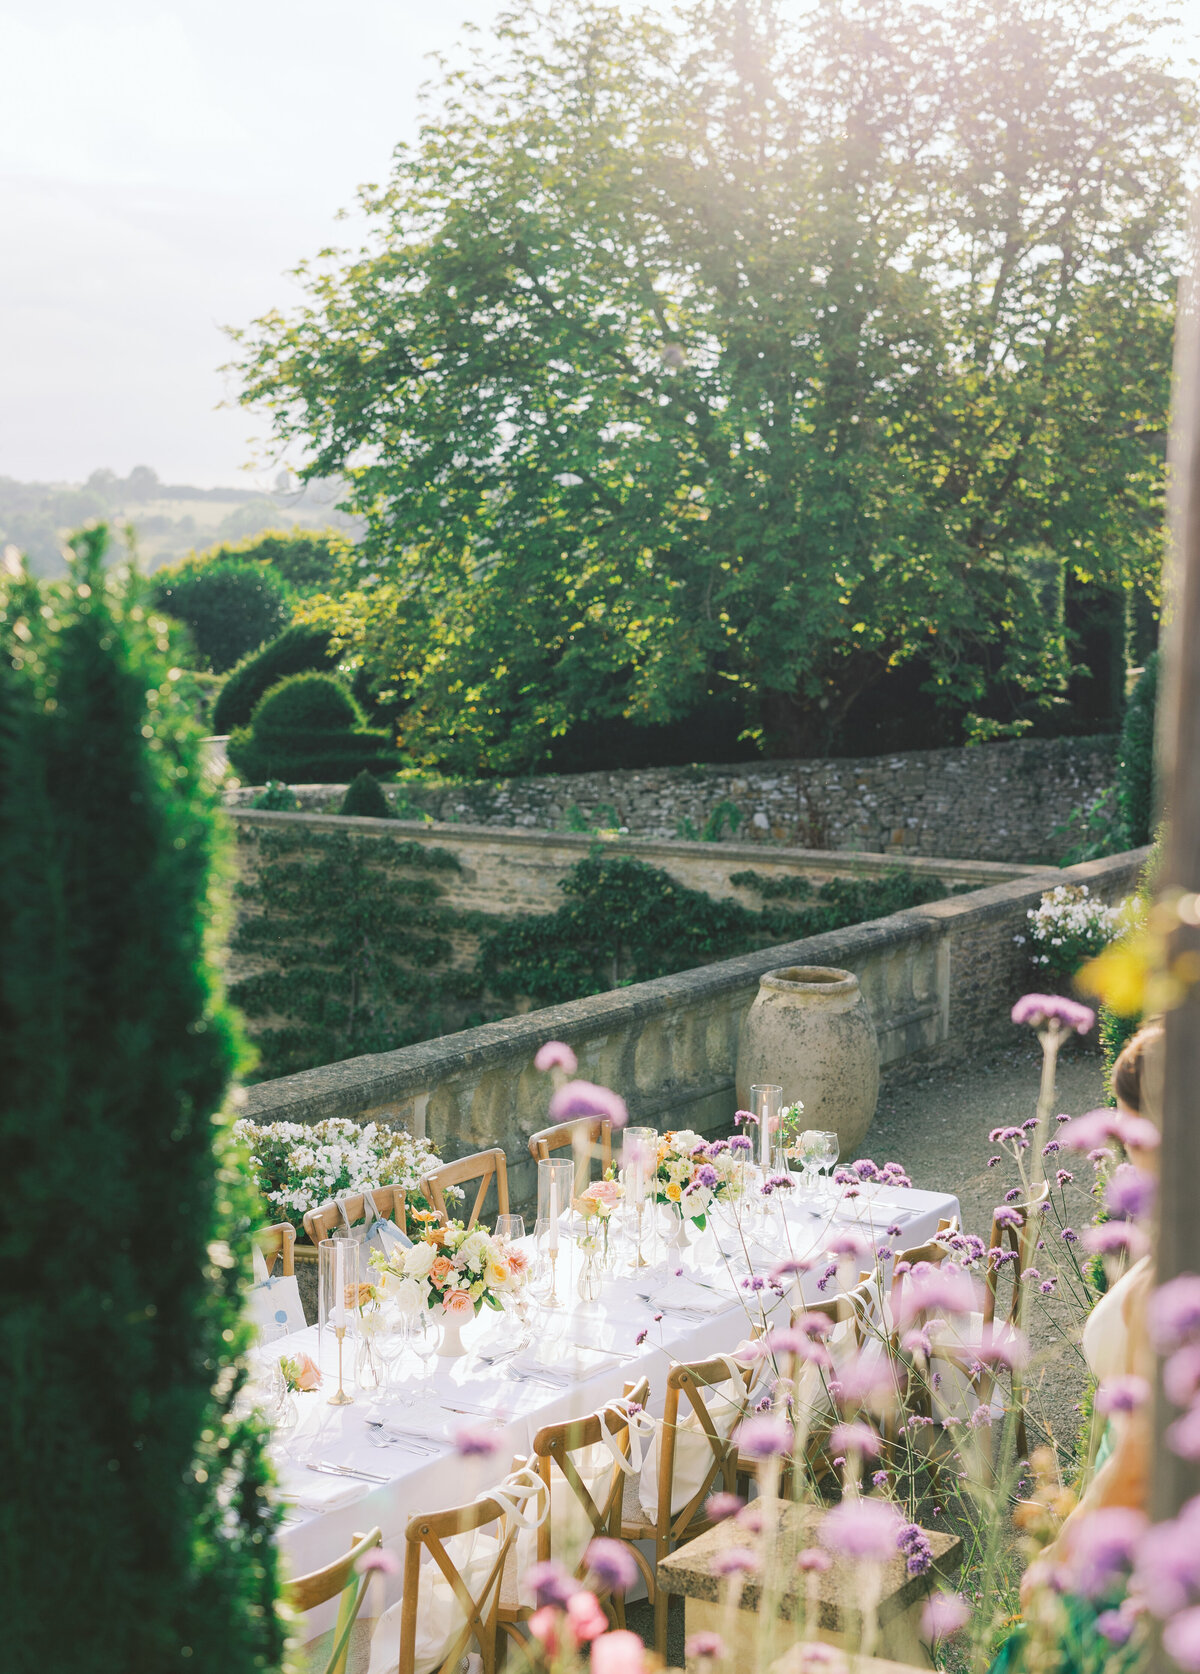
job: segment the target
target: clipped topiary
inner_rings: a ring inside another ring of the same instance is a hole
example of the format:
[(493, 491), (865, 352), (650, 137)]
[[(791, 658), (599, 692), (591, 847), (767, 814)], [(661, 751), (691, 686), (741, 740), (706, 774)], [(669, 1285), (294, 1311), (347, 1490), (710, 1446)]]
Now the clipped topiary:
[(393, 818), (393, 811), (377, 778), (370, 771), (362, 770), (348, 786), (339, 811), (344, 816), (383, 818)]
[(163, 612), (188, 626), (202, 665), (218, 673), (228, 670), (249, 652), (278, 635), (288, 623), (291, 613), (286, 586), (267, 566), (230, 560), (213, 564), (188, 562), (156, 574), (153, 584), (153, 601)]
[(330, 655), (330, 630), (297, 623), (257, 651), (247, 656), (232, 669), (214, 707), (212, 721), (213, 733), (226, 736), (237, 727), (248, 725), (255, 707), (264, 694), (288, 675), (305, 672), (328, 670), (334, 659)]
[(290, 784), (348, 782), (363, 770), (379, 775), (394, 773), (401, 763), (387, 733), (362, 726), (362, 712), (350, 693), (331, 675), (313, 672), (291, 676), (268, 691), (254, 709), (249, 727), (237, 729), (230, 735), (228, 754), (231, 765), (244, 783), (263, 784), (275, 778)]

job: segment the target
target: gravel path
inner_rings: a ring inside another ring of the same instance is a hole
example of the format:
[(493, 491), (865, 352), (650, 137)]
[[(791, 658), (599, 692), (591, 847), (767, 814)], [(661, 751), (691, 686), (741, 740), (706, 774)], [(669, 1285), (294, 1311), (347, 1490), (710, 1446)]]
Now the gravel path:
[[(960, 1197), (963, 1230), (989, 1237), (993, 1208), (1019, 1179), (1009, 1159), (993, 1170), (986, 1165), (996, 1148), (988, 1143), (987, 1132), (998, 1125), (1019, 1125), (1036, 1111), (1042, 1056), (1036, 1041), (1026, 1045), (984, 1054), (975, 1062), (941, 1070), (927, 1080), (883, 1087), (876, 1117), (864, 1143), (863, 1152), (879, 1163), (894, 1159), (904, 1166), (916, 1187), (951, 1189)], [(1085, 1370), (1075, 1342), (1079, 1326), (1078, 1311), (1068, 1303), (1039, 1299), (1031, 1320), (1035, 1412), (1065, 1454), (1073, 1449), (1079, 1425), (1078, 1407)], [(1075, 1116), (1104, 1102), (1101, 1057), (1097, 1046), (1076, 1040), (1062, 1055), (1057, 1070), (1057, 1109)], [(1085, 1160), (1064, 1159), (1077, 1178), (1059, 1201), (1074, 1229), (1090, 1222), (1092, 1169)], [(1047, 1278), (1061, 1266), (1060, 1212), (1051, 1218), (1039, 1269)]]

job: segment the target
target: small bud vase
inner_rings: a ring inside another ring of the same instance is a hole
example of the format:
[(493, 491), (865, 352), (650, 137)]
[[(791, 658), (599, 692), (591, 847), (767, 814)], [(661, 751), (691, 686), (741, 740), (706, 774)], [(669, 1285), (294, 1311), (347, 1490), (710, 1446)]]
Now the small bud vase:
[(592, 1302), (598, 1299), (602, 1285), (601, 1257), (597, 1239), (593, 1237), (581, 1241), (580, 1248), (583, 1255), (583, 1260), (576, 1288), (579, 1299), (584, 1302)]

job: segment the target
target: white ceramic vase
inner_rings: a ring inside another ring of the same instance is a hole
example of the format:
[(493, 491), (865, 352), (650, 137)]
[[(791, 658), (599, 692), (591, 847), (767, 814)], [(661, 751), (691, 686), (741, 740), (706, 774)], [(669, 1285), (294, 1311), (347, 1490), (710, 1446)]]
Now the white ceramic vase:
[(823, 967), (789, 967), (766, 973), (741, 1027), (736, 1074), (737, 1100), (744, 1109), (753, 1083), (781, 1084), (785, 1106), (800, 1099), (804, 1107), (801, 1128), (837, 1131), (843, 1161), (853, 1158), (873, 1119), (879, 1088), (879, 1049), (874, 1027), (856, 976), (848, 971)]
[(436, 1353), (441, 1358), (461, 1358), (470, 1352), (463, 1342), (461, 1335), (463, 1321), (457, 1316), (451, 1316), (442, 1311), (442, 1334)]

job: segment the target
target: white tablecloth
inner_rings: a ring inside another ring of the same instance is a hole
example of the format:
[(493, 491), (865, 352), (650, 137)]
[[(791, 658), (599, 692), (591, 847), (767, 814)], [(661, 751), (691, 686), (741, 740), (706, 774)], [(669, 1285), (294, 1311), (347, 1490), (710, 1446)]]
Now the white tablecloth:
[[(473, 1352), (460, 1360), (434, 1359), (420, 1407), (408, 1413), (396, 1408), (396, 1422), (445, 1424), (446, 1440), (430, 1458), (372, 1444), (367, 1420), (378, 1397), (356, 1391), (352, 1380), (353, 1344), (346, 1342), (347, 1389), (356, 1396), (353, 1406), (330, 1406), (327, 1397), (336, 1386), (336, 1345), (329, 1333), (321, 1346), (315, 1326), (269, 1345), (268, 1354), (319, 1353), (326, 1386), (297, 1400), (302, 1413), (292, 1450), (302, 1453), (311, 1439), (311, 1456), (390, 1478), (385, 1484), (358, 1483), (289, 1464), (283, 1472), (289, 1485), (356, 1499), (319, 1512), (290, 1507), (278, 1537), (287, 1572), (300, 1575), (325, 1565), (350, 1545), (353, 1533), (380, 1525), (385, 1546), (403, 1563), (405, 1529), (410, 1516), (464, 1503), (500, 1480), (543, 1425), (588, 1414), (643, 1375), (650, 1379), (651, 1410), (660, 1412), (670, 1365), (730, 1351), (749, 1336), (767, 1306), (778, 1324), (786, 1321), (789, 1305), (769, 1291), (748, 1293), (725, 1265), (708, 1234), (681, 1253), (672, 1249), (656, 1268), (607, 1279), (600, 1300), (536, 1318), (533, 1351), (553, 1364), (557, 1341), (615, 1351), (594, 1374), (561, 1388), (510, 1377), (508, 1361), (491, 1369), (478, 1358), (512, 1345), (514, 1325), (486, 1309), (463, 1333)], [(859, 1197), (836, 1204), (795, 1191), (774, 1197), (766, 1223), (754, 1231), (753, 1270), (765, 1276), (775, 1259), (821, 1250), (832, 1234), (855, 1225), (877, 1246), (888, 1245), (894, 1254), (931, 1239), (940, 1220), (959, 1213), (955, 1196), (895, 1187), (864, 1186)], [(679, 1296), (678, 1269), (726, 1292), (725, 1306), (706, 1289), (719, 1311), (702, 1315), (670, 1311), (670, 1298)], [(499, 1447), (491, 1457), (461, 1457), (453, 1443), (456, 1428), (496, 1424)], [(828, 1299), (834, 1287), (818, 1288), (824, 1269), (819, 1264), (800, 1279), (806, 1301)], [(309, 1614), (313, 1635), (331, 1625), (333, 1606)], [(399, 1597), (399, 1575), (387, 1586), (389, 1604)], [(635, 1338), (648, 1328), (648, 1339), (639, 1348)]]

